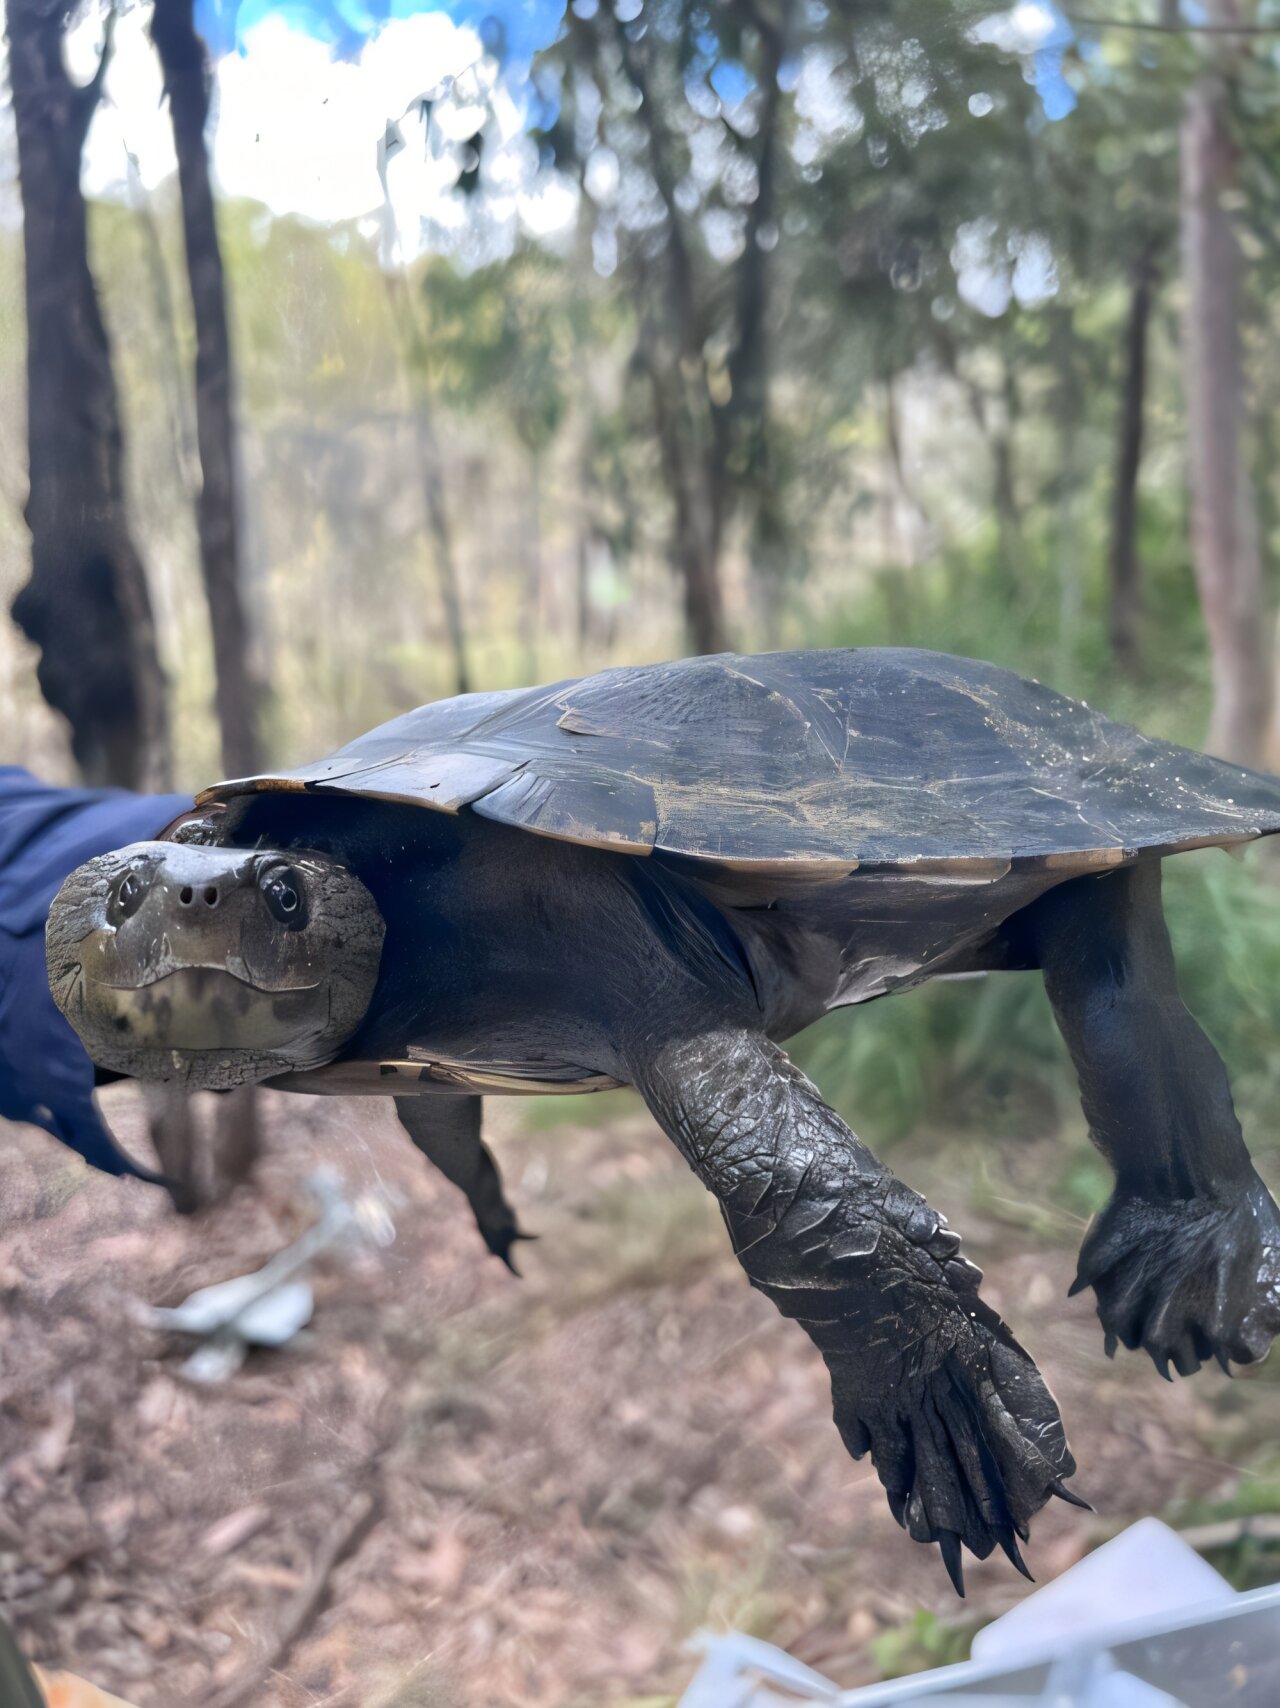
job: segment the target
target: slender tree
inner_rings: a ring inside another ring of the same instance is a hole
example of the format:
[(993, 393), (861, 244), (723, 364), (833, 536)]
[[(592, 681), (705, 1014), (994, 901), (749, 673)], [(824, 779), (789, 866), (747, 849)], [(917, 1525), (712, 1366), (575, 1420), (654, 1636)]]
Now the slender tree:
[(416, 303), (399, 268), (384, 271), (386, 297), (397, 348), (403, 406), (414, 433), (424, 513), (430, 537), (451, 662), (454, 688), (458, 694), (469, 692), (472, 686), (466, 630), (451, 519), (446, 500), (441, 451), (433, 411), (425, 386), (416, 381), (425, 364), (424, 335)]
[[(1207, 746), (1213, 752), (1246, 765), (1261, 763), (1269, 724), (1273, 687), (1257, 507), (1244, 444), (1246, 417), (1239, 325), (1241, 301), (1240, 252), (1229, 204), (1237, 191), (1237, 155), (1230, 122), (1233, 75), (1240, 48), (1230, 37), (1218, 37), (1204, 50), (1206, 63), (1188, 93), (1181, 133), (1181, 234), (1185, 286), (1184, 369), (1188, 419), (1192, 552), (1211, 655), (1213, 703)], [(1241, 21), (1234, 0), (1210, 0), (1207, 10), (1212, 22), (1226, 28)]]
[[(195, 391), (196, 440), (200, 474), (196, 511), (201, 570), (210, 617), (215, 671), (215, 695), (223, 769), (234, 776), (252, 773), (262, 764), (259, 718), (262, 694), (251, 665), (251, 639), (242, 595), (235, 423), (233, 417), (233, 372), (224, 275), (205, 137), (209, 114), (211, 73), (206, 45), (194, 27), (193, 0), (156, 0), (150, 32), (162, 66), (177, 159), (187, 273), (196, 336)], [(218, 1187), (247, 1177), (260, 1147), (254, 1089), (245, 1087), (220, 1102), (215, 1116)]]
[[(623, 18), (612, 6), (568, 15), (562, 41), (543, 58), (564, 71), (565, 112), (547, 138), (560, 164), (579, 170), (602, 252), (613, 251), (635, 308), (637, 335), (632, 370), (643, 386), (670, 517), (670, 557), (680, 581), (689, 641), (696, 652), (719, 652), (728, 641), (721, 563), (728, 529), (735, 519), (752, 525), (764, 555), (776, 552), (780, 527), (770, 457), (768, 324), (779, 193), (790, 107), (780, 75), (799, 11), (792, 0), (759, 0), (705, 12), (681, 0), (657, 18)], [(735, 232), (731, 255), (708, 237), (715, 226)], [(607, 185), (615, 172), (626, 203)], [(712, 156), (718, 161), (714, 176), (704, 171)]]
[(123, 480), (123, 436), (110, 348), (89, 264), (85, 205), (80, 186), (81, 155), (88, 127), (100, 97), (111, 50), (110, 24), (96, 76), (83, 88), (72, 83), (63, 61), (63, 10), (37, 0), (10, 0), (7, 28), (24, 226), (30, 492), (24, 511), (32, 542), (32, 575), (13, 603), (13, 619), (42, 650), (37, 675), (46, 700), (68, 720), (74, 754), (87, 781), (159, 789), (168, 781), (169, 751), (165, 688), (145, 572), (128, 524)]
[(211, 620), (216, 682), (215, 692), (224, 767), (231, 775), (254, 771), (262, 761), (257, 716), (262, 694), (251, 669), (251, 643), (242, 594), (232, 364), (224, 277), (205, 138), (209, 112), (211, 76), (207, 50), (194, 25), (193, 0), (156, 0), (151, 32), (163, 69), (178, 164), (187, 269), (196, 334), (195, 401), (197, 443), (201, 475), (197, 519), (202, 573)]
[(1137, 674), (1141, 663), (1142, 580), (1137, 535), (1138, 505), (1138, 479), (1143, 447), (1147, 378), (1149, 330), (1156, 283), (1154, 254), (1144, 246), (1132, 263), (1122, 354), (1123, 369), (1116, 435), (1109, 548), (1109, 639), (1119, 669), (1131, 676)]

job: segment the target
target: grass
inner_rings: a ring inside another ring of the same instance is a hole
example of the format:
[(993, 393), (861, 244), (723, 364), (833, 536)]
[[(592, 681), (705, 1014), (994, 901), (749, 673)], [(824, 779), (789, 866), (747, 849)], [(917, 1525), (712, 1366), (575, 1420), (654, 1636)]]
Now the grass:
[[(826, 1017), (791, 1045), (798, 1062), (873, 1148), (883, 1152), (914, 1131), (981, 1132), (1005, 1138), (1048, 1133), (1079, 1117), (1074, 1073), (1037, 973), (1017, 973), (957, 983), (942, 982)], [(1232, 1076), (1236, 1103), (1256, 1154), (1275, 1147), (1271, 1117), (1280, 1091), (1280, 891), (1262, 850), (1251, 850), (1242, 863), (1214, 851), (1183, 855), (1166, 864), (1166, 904), (1184, 998), (1223, 1055)], [(1054, 1202), (1080, 1216), (1093, 1213), (1105, 1188), (1105, 1170), (1093, 1160), (1083, 1134), (1053, 1185)]]
[(1174, 1528), (1193, 1534), (1199, 1526), (1238, 1524), (1237, 1533), (1222, 1542), (1200, 1548), (1202, 1554), (1239, 1592), (1280, 1581), (1280, 1536), (1250, 1534), (1249, 1520), (1280, 1514), (1280, 1454), (1272, 1444), (1262, 1449), (1252, 1464), (1244, 1468), (1231, 1492), (1218, 1499), (1204, 1499), (1182, 1503), (1167, 1517)]
[(887, 1680), (963, 1662), (968, 1659), (973, 1638), (986, 1620), (980, 1617), (942, 1620), (931, 1611), (920, 1609), (909, 1620), (880, 1634), (871, 1641), (871, 1651), (881, 1677)]
[(704, 1189), (690, 1174), (664, 1173), (652, 1179), (618, 1181), (602, 1188), (591, 1200), (589, 1212), (573, 1225), (567, 1261), (575, 1277), (573, 1302), (580, 1307), (613, 1293), (674, 1284), (724, 1255), (725, 1231)]

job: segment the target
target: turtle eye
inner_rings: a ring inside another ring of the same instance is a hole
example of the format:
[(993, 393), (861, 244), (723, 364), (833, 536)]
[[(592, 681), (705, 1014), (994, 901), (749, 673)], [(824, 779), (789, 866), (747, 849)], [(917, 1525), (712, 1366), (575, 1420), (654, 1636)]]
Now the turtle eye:
[(297, 929), (306, 923), (302, 881), (298, 873), (290, 867), (276, 866), (267, 869), (258, 881), (271, 913), (279, 923)]
[(137, 872), (131, 868), (124, 873), (117, 882), (110, 897), (107, 910), (110, 923), (118, 925), (136, 913), (143, 899), (147, 887)]

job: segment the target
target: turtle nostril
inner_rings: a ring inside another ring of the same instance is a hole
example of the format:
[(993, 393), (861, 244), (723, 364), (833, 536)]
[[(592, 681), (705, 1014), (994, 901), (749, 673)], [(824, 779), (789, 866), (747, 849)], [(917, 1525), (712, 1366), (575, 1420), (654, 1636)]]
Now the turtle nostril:
[(219, 897), (219, 893), (216, 885), (211, 884), (204, 889), (203, 898), (206, 904), (211, 907), (217, 904)]
[(194, 890), (189, 886), (183, 886), (179, 893), (179, 900), (182, 905), (190, 905), (193, 900)]

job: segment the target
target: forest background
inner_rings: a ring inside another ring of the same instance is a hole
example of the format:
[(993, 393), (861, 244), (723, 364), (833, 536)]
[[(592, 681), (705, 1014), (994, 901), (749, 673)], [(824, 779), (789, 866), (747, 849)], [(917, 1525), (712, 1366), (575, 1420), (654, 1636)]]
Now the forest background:
[[(1280, 521), (1275, 474), (1280, 423), (1280, 7), (1271, 0), (1027, 0), (1007, 11), (966, 0), (600, 0), (438, 8), (159, 2), (107, 11), (9, 0), (0, 221), (0, 595), (17, 620), (0, 628), (0, 757), (57, 779), (190, 788), (261, 762), (299, 764), (422, 700), (705, 650), (912, 644), (992, 658), (1160, 734), (1254, 765), (1280, 766), (1275, 643)], [(874, 1146), (942, 1133), (1066, 1135), (1046, 1196), (1069, 1221), (1098, 1207), (1107, 1181), (1078, 1129), (1069, 1070), (1036, 979), (930, 989), (822, 1023), (798, 1051)], [(1256, 850), (1242, 862), (1193, 855), (1169, 872), (1173, 925), (1188, 997), (1228, 1059), (1254, 1147), (1272, 1168), (1280, 1077), (1280, 922), (1273, 872)]]

